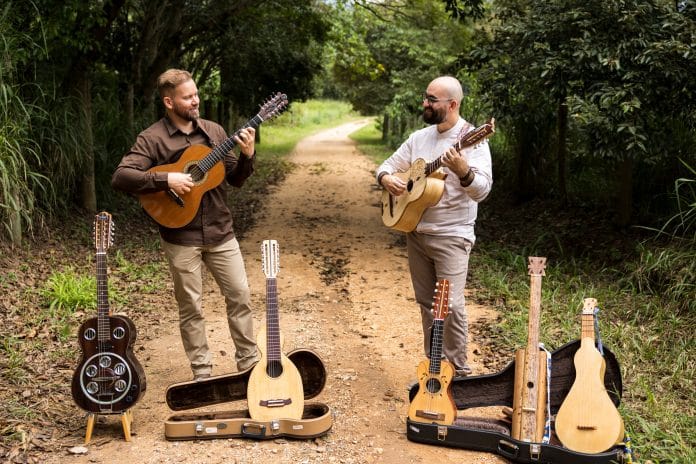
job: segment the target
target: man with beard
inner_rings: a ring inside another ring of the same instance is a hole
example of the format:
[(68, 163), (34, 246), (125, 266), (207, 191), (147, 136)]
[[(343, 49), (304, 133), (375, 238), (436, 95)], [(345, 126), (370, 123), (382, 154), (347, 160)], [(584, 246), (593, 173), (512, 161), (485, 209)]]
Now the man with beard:
[(458, 376), (468, 375), (471, 371), (467, 358), (468, 325), (464, 297), (469, 255), (475, 240), (474, 228), (478, 203), (486, 198), (492, 187), (491, 156), (487, 142), (458, 152), (453, 147), (460, 137), (474, 127), (459, 115), (463, 92), (460, 82), (454, 77), (442, 76), (433, 80), (428, 86), (423, 99), (423, 119), (429, 126), (414, 132), (376, 171), (378, 183), (394, 196), (405, 194), (409, 186), (393, 173), (406, 172), (415, 160), (421, 158), (428, 162), (441, 157), (446, 177), (443, 195), (437, 204), (426, 209), (415, 230), (407, 234), (407, 248), (411, 278), (417, 303), (420, 307), (424, 337), (425, 354), (429, 358), (431, 329), (433, 323), (432, 304), (436, 284), (439, 279), (448, 279), (450, 311), (444, 322), (443, 354), (455, 369)]
[[(167, 258), (174, 285), (175, 296), (179, 310), (179, 324), (182, 340), (195, 380), (210, 377), (212, 370), (212, 357), (208, 344), (202, 307), (203, 263), (211, 273), (225, 298), (228, 325), (236, 349), (235, 356), (237, 370), (247, 369), (259, 359), (253, 335), (253, 322), (250, 305), (250, 293), (242, 255), (233, 231), (232, 216), (226, 202), (228, 185), (240, 187), (254, 170), (255, 150), (255, 129), (246, 127), (233, 138), (241, 151), (238, 157), (232, 151), (224, 158), (225, 182), (205, 193), (202, 198), (196, 215), (190, 223), (180, 228), (159, 227), (162, 248)], [(186, 148), (197, 144), (215, 147), (227, 139), (226, 131), (218, 124), (199, 117), (199, 97), (197, 87), (189, 72), (170, 68), (159, 76), (157, 85), (165, 110), (165, 116), (139, 134), (130, 150), (122, 159), (112, 177), (112, 187), (133, 194), (149, 193), (155, 191), (170, 190), (179, 195), (189, 192), (194, 185), (191, 175), (183, 172), (147, 172), (152, 166), (175, 163)]]

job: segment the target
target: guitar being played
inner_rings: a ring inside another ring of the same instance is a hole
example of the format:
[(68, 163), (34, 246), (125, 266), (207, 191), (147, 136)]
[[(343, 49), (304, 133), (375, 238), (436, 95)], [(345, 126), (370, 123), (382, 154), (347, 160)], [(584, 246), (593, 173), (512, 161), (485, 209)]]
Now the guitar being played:
[(86, 320), (78, 330), (78, 338), (82, 353), (82, 358), (74, 373), (72, 384), (72, 395), (77, 405), (88, 412), (94, 413), (107, 414), (124, 412), (136, 403), (146, 388), (146, 380), (144, 370), (134, 355), (132, 350), (136, 337), (136, 329), (134, 323), (128, 317), (121, 315), (112, 315), (109, 308), (107, 284), (106, 251), (112, 243), (113, 224), (110, 213), (102, 212), (95, 217), (94, 229), (96, 252), (97, 306), (97, 316)]
[(153, 173), (180, 173), (189, 175), (184, 178), (176, 178), (180, 184), (172, 185), (165, 190), (143, 193), (139, 194), (139, 200), (144, 210), (158, 223), (169, 228), (183, 227), (193, 220), (200, 206), (203, 195), (220, 184), (225, 177), (225, 167), (221, 162), (230, 151), (240, 142), (244, 143), (244, 137), (251, 137), (242, 130), (249, 127), (258, 128), (261, 123), (277, 115), (284, 110), (288, 103), (287, 96), (279, 92), (269, 98), (261, 107), (260, 111), (248, 121), (234, 134), (212, 149), (205, 145), (193, 145), (187, 148), (176, 162), (152, 167), (148, 172)]

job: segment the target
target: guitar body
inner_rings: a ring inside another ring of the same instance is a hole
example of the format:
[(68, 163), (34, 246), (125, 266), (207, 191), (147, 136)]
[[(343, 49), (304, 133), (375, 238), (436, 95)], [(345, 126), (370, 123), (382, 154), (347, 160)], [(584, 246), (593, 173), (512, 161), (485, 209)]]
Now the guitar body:
[(457, 408), (451, 392), (452, 382), (455, 371), (452, 365), (446, 361), (441, 361), (439, 376), (430, 373), (430, 360), (423, 360), (417, 367), (418, 391), (412, 399), (409, 407), (408, 416), (412, 421), (434, 423), (442, 425), (452, 425), (457, 415)]
[[(266, 421), (280, 419), (301, 419), (304, 408), (304, 395), (301, 376), (297, 367), (282, 352), (278, 361), (269, 362), (265, 352), (262, 352), (262, 357), (252, 370), (249, 378), (247, 390), (247, 398), (250, 417), (255, 420)], [(266, 346), (267, 340), (265, 331), (261, 331), (257, 339), (257, 347)]]
[(426, 162), (422, 159), (417, 159), (408, 171), (394, 174), (406, 183), (406, 192), (398, 196), (393, 196), (386, 189), (382, 193), (382, 219), (385, 226), (404, 232), (410, 232), (415, 229), (426, 209), (438, 203), (444, 191), (445, 179), (447, 175), (440, 171), (436, 171), (430, 175), (426, 175), (425, 168)]
[(588, 453), (598, 453), (606, 451), (624, 438), (624, 424), (621, 416), (605, 389), (604, 382), (605, 361), (591, 338), (582, 338), (581, 346), (575, 355), (574, 362), (576, 373), (576, 379), (568, 394), (562, 404), (556, 416), (555, 425), (556, 434), (564, 446), (574, 451)]
[(142, 207), (150, 216), (160, 224), (169, 228), (177, 228), (182, 227), (191, 222), (198, 211), (203, 195), (208, 191), (218, 186), (223, 181), (225, 174), (224, 164), (220, 163), (216, 164), (201, 176), (196, 169), (198, 162), (205, 158), (213, 149), (204, 145), (193, 145), (185, 150), (177, 162), (153, 167), (147, 172), (178, 172), (191, 174), (195, 184), (188, 193), (179, 196), (183, 202), (182, 206), (172, 197), (168, 191), (160, 191), (138, 195)]
[(264, 240), (262, 244), (262, 258), (263, 270), (266, 277), (266, 330), (261, 330), (257, 338), (257, 346), (262, 355), (260, 360), (254, 367), (249, 378), (247, 389), (247, 399), (250, 418), (255, 420), (266, 421), (282, 419), (301, 419), (304, 411), (304, 395), (302, 378), (298, 369), (282, 351), (282, 336), (280, 332), (276, 276), (279, 269), (279, 248), (276, 240)]
[(96, 252), (97, 316), (84, 321), (78, 331), (78, 341), (82, 351), (82, 358), (73, 375), (71, 388), (73, 399), (78, 406), (91, 413), (107, 414), (124, 412), (136, 403), (146, 388), (146, 379), (144, 370), (133, 354), (133, 347), (136, 337), (136, 328), (131, 319), (122, 315), (111, 315), (108, 300), (108, 284), (106, 258), (106, 251), (112, 243), (113, 225), (110, 213), (102, 212), (96, 215), (94, 226)]
[[(544, 432), (546, 412), (546, 395), (542, 393), (547, 390), (547, 359), (545, 355), (538, 355), (534, 357), (538, 365), (536, 371), (536, 381), (530, 382), (525, 380), (525, 371), (518, 366), (524, 366), (527, 357), (526, 349), (518, 349), (515, 356), (515, 364), (518, 368), (515, 371), (513, 405), (512, 425), (511, 429), (513, 437), (521, 437), (528, 436), (531, 442), (541, 442)], [(536, 405), (532, 408), (522, 407), (531, 388), (536, 389), (537, 393), (532, 398)], [(529, 432), (524, 432), (526, 427)], [(529, 424), (525, 426), (525, 421)], [(526, 415), (530, 416), (525, 419)]]
[(72, 393), (75, 403), (86, 411), (94, 413), (121, 413), (135, 404), (146, 389), (146, 379), (144, 370), (133, 354), (133, 347), (136, 337), (135, 325), (128, 317), (120, 315), (109, 316), (110, 333), (108, 340), (99, 340), (97, 336), (99, 317), (90, 318), (81, 325), (78, 332), (79, 342), (82, 352), (82, 358), (74, 373), (72, 381)]

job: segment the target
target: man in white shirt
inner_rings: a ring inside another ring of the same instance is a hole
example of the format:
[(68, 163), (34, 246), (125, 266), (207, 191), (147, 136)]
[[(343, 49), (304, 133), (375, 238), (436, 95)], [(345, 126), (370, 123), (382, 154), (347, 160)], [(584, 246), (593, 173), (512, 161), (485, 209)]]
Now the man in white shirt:
[(407, 183), (393, 173), (406, 172), (415, 160), (421, 158), (428, 162), (440, 157), (446, 177), (443, 196), (437, 204), (426, 209), (415, 230), (407, 234), (407, 246), (410, 272), (417, 302), (420, 306), (424, 336), (425, 356), (430, 357), (430, 339), (433, 316), (431, 310), (435, 286), (439, 279), (447, 279), (450, 285), (449, 296), (450, 310), (444, 324), (443, 354), (454, 367), (458, 376), (468, 375), (471, 371), (467, 358), (468, 325), (464, 297), (469, 255), (475, 241), (474, 227), (477, 215), (478, 203), (486, 198), (492, 188), (492, 171), (490, 150), (486, 142), (459, 152), (453, 147), (461, 136), (475, 127), (459, 115), (463, 92), (460, 82), (452, 76), (442, 76), (435, 79), (428, 85), (423, 101), (423, 120), (431, 126), (414, 132), (376, 171), (378, 183), (393, 195), (397, 196), (406, 193)]

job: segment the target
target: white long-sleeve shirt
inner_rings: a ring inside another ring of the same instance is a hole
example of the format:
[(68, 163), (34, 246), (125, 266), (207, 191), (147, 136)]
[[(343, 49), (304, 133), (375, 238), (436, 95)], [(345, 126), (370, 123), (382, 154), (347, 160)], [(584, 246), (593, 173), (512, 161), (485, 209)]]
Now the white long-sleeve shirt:
[[(426, 209), (416, 229), (420, 233), (445, 236), (459, 236), (468, 240), (473, 244), (475, 240), (474, 228), (477, 215), (478, 202), (483, 201), (491, 190), (493, 181), (491, 155), (487, 140), (473, 147), (464, 148), (460, 153), (464, 156), (475, 175), (473, 182), (468, 187), (462, 187), (458, 176), (448, 168), (441, 167), (447, 174), (443, 196), (437, 204)], [(461, 129), (466, 126), (466, 131), (474, 128), (462, 118), (450, 129), (442, 133), (438, 132), (437, 125), (432, 125), (414, 132), (409, 137), (394, 153), (376, 169), (377, 177), (382, 171), (390, 174), (407, 171), (415, 159), (421, 158), (428, 162), (436, 159), (454, 145), (463, 134)]]

